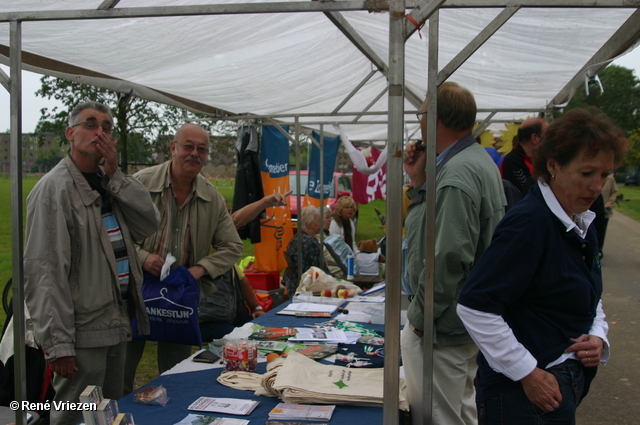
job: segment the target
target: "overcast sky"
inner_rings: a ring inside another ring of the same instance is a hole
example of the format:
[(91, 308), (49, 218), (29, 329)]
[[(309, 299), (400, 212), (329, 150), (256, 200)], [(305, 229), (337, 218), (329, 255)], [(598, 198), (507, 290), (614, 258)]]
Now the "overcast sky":
[[(33, 132), (40, 116), (40, 109), (44, 107), (50, 108), (61, 104), (53, 100), (48, 100), (37, 97), (33, 94), (40, 88), (40, 81), (41, 75), (24, 71), (22, 80), (23, 88), (23, 98), (22, 102), (23, 116), (23, 123), (22, 125), (23, 133), (28, 133)], [(10, 100), (9, 93), (5, 90), (3, 86), (0, 86), (0, 132), (4, 132), (8, 131), (10, 124)], [(640, 78), (640, 47), (639, 47), (613, 63), (634, 70), (637, 77)], [(0, 66), (8, 76), (9, 74), (9, 68), (1, 64)]]

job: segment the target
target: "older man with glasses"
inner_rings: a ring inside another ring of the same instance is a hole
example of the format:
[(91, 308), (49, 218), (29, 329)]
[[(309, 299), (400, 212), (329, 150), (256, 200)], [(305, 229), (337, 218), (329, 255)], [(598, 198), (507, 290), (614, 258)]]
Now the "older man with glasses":
[[(54, 373), (53, 384), (56, 391), (54, 402), (78, 402), (78, 397), (87, 385), (100, 385), (106, 398), (121, 398), (126, 344), (132, 337), (130, 316), (137, 318), (136, 333), (149, 334), (149, 323), (141, 293), (142, 270), (133, 241), (144, 239), (157, 230), (159, 215), (146, 188), (136, 179), (122, 173), (117, 164), (116, 142), (111, 139), (113, 119), (109, 108), (97, 102), (87, 102), (79, 105), (71, 111), (65, 136), (71, 143), (69, 156), (64, 159), (38, 182), (27, 198), (27, 219), (24, 263), (25, 277), (25, 299), (44, 355)], [(81, 412), (67, 409), (50, 411), (50, 423), (54, 425), (75, 425), (82, 420)]]
[[(161, 214), (160, 227), (156, 233), (142, 241), (138, 247), (138, 255), (144, 270), (159, 277), (166, 256), (169, 252), (177, 259), (176, 265), (184, 265), (198, 281), (201, 289), (201, 297), (217, 291), (213, 279), (228, 271), (242, 255), (243, 246), (227, 209), (224, 198), (200, 172), (205, 164), (209, 151), (209, 136), (203, 128), (195, 124), (185, 124), (179, 129), (170, 145), (172, 157), (170, 161), (140, 171), (134, 175), (148, 188), (154, 203)], [(163, 373), (191, 354), (191, 346), (158, 341), (157, 355), (159, 372)], [(125, 394), (132, 392), (136, 369), (144, 350), (145, 341), (135, 340), (128, 344), (125, 374)]]

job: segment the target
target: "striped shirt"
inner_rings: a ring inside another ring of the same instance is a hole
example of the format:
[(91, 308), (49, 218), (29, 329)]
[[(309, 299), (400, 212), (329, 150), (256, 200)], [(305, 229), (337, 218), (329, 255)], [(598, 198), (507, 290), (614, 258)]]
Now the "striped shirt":
[(111, 195), (101, 186), (102, 175), (98, 173), (83, 173), (91, 188), (99, 193), (102, 199), (101, 214), (104, 225), (112, 245), (116, 261), (117, 277), (120, 290), (123, 300), (129, 299), (129, 279), (130, 271), (129, 260), (127, 251), (119, 224), (113, 212), (112, 201)]
[(182, 265), (189, 266), (190, 250), (190, 213), (192, 204), (195, 194), (195, 185), (193, 185), (191, 191), (185, 200), (182, 205), (178, 205), (178, 201), (173, 189), (169, 166), (165, 179), (164, 191), (163, 195), (165, 200), (165, 211), (162, 212), (166, 218), (164, 227), (162, 228), (157, 250), (155, 253), (163, 258), (170, 252), (177, 260), (175, 266)]

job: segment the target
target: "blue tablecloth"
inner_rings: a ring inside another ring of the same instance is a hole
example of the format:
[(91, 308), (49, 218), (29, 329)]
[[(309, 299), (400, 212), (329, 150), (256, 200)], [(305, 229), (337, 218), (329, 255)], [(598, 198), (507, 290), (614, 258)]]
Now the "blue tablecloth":
[[(118, 401), (120, 411), (133, 414), (137, 425), (172, 425), (178, 422), (190, 413), (186, 408), (200, 396), (252, 399), (260, 401), (258, 407), (249, 416), (231, 416), (218, 414), (214, 416), (224, 416), (247, 419), (253, 424), (263, 424), (268, 418), (268, 412), (281, 401), (276, 398), (254, 396), (252, 392), (234, 389), (219, 384), (216, 379), (224, 369), (217, 369), (176, 374), (158, 377), (146, 385), (164, 386), (168, 392), (169, 400), (166, 406), (145, 405), (133, 402), (133, 393)], [(382, 407), (367, 407), (337, 406), (330, 422), (333, 425), (341, 424), (348, 425), (360, 424), (373, 425), (382, 424), (383, 412)], [(263, 326), (282, 327), (299, 327), (325, 321), (330, 319), (302, 318), (292, 316), (278, 315), (274, 313), (285, 307), (288, 302), (253, 321)], [(267, 364), (262, 363), (258, 367), (258, 373), (265, 373)], [(372, 329), (382, 331), (384, 327), (380, 325), (366, 325)]]

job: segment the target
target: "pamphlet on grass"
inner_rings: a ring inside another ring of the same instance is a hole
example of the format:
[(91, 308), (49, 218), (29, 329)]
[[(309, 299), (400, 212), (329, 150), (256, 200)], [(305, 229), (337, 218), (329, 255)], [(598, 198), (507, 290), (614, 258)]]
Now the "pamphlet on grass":
[(318, 421), (329, 421), (335, 409), (335, 405), (312, 405), (296, 404), (280, 403), (269, 412), (269, 419), (282, 420), (295, 420)]
[(229, 414), (236, 415), (247, 415), (251, 413), (259, 403), (259, 401), (241, 399), (231, 398), (218, 398), (204, 397), (205, 396), (199, 398), (186, 409), (193, 411), (208, 412)]

